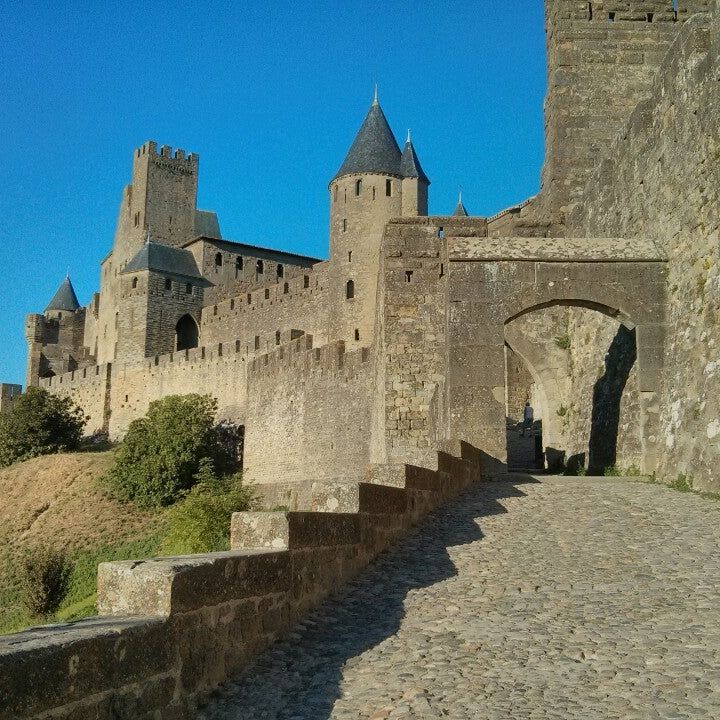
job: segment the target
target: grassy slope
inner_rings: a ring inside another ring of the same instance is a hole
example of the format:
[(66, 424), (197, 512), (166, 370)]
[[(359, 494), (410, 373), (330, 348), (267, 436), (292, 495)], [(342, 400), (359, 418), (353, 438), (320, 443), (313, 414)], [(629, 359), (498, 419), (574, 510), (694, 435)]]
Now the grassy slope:
[(63, 620), (92, 614), (94, 607), (95, 576), (97, 563), (106, 560), (148, 556), (157, 554), (163, 527), (163, 514), (138, 510), (133, 504), (122, 504), (110, 498), (97, 482), (112, 463), (112, 452), (86, 453), (56, 454), (38, 458), (0, 470), (0, 633), (21, 629), (33, 623), (20, 604), (15, 579), (18, 560), (25, 548), (38, 544), (47, 544), (67, 550), (75, 560), (71, 589), (57, 616), (48, 620)]

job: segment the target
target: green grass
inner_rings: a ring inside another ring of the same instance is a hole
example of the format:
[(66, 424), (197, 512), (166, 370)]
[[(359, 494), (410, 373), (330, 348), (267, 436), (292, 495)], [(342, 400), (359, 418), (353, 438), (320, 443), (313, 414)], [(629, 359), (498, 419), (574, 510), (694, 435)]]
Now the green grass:
[(157, 556), (164, 534), (164, 530), (145, 538), (75, 553), (70, 558), (73, 564), (73, 569), (67, 594), (57, 612), (45, 617), (31, 617), (24, 607), (16, 576), (9, 564), (5, 564), (4, 572), (0, 573), (0, 578), (3, 588), (0, 592), (0, 634), (15, 632), (34, 625), (68, 621), (96, 615), (97, 566), (101, 562)]

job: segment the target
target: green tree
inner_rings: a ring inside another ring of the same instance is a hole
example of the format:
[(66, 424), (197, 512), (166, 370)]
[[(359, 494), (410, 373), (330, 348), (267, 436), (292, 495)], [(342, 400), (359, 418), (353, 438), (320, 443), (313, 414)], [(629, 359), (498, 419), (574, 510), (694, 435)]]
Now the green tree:
[(77, 449), (81, 441), (86, 420), (80, 408), (75, 405), (71, 399), (52, 394), (43, 388), (30, 387), (16, 402), (10, 412), (0, 414), (0, 468), (16, 462), (42, 455), (69, 451)]
[(20, 583), (23, 594), (23, 601), (31, 617), (46, 616), (56, 611), (59, 607), (67, 593), (69, 582), (73, 567), (64, 551), (48, 547), (38, 547), (28, 551), (22, 559), (20, 565)]
[(115, 463), (106, 477), (112, 492), (122, 500), (133, 500), (145, 508), (167, 506), (182, 498), (195, 483), (203, 460), (210, 460), (213, 466), (227, 463), (215, 429), (216, 399), (206, 395), (191, 394), (169, 396), (151, 403), (147, 415), (132, 422), (124, 440), (115, 453)]

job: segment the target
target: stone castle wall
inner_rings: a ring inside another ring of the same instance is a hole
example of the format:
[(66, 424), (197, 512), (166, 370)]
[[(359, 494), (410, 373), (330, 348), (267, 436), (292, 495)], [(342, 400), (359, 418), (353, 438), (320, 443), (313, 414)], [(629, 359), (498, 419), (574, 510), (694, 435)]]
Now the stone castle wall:
[(710, 24), (700, 15), (685, 25), (657, 81), (652, 99), (639, 105), (586, 188), (583, 202), (569, 219), (573, 232), (593, 237), (616, 232), (628, 237), (651, 236), (669, 257), (667, 323), (659, 446), (661, 453), (658, 471), (663, 475), (692, 474), (700, 487), (720, 488), (720, 365), (717, 361), (720, 283), (718, 204), (720, 140), (716, 119), (720, 104), (720, 92), (717, 81), (720, 58), (717, 15)]
[(366, 347), (346, 353), (342, 340), (314, 349), (311, 336), (303, 336), (287, 346), (281, 347), (266, 355), (257, 356), (248, 364), (248, 392), (245, 458), (246, 478), (260, 482), (303, 482), (308, 478), (358, 481), (363, 479), (370, 459), (370, 439), (371, 413), (374, 394), (371, 352)]

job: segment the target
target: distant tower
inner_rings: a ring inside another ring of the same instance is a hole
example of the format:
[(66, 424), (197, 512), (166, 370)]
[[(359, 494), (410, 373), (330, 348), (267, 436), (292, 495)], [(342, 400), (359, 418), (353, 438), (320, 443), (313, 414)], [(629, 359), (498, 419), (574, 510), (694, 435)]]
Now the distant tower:
[(385, 226), (392, 217), (426, 215), (429, 180), (422, 169), (412, 143), (409, 138), (402, 153), (379, 102), (376, 92), (372, 105), (340, 169), (329, 185), (331, 210), (330, 215), (331, 292), (334, 299), (331, 315), (330, 337), (352, 344), (367, 345), (371, 340), (374, 327), (380, 248)]
[(468, 217), (469, 214), (463, 202), (462, 195), (462, 191), (460, 191), (457, 205), (453, 213), (453, 217)]
[(421, 166), (411, 139), (409, 129), (400, 164), (400, 172), (402, 176), (402, 216), (426, 216), (428, 212), (428, 190), (430, 182)]
[(69, 275), (63, 281), (46, 308), (43, 314), (30, 314), (26, 320), (26, 336), (29, 346), (27, 377), (27, 385), (37, 385), (40, 378), (53, 376), (74, 370), (91, 361), (84, 348), (85, 309), (80, 306)]

